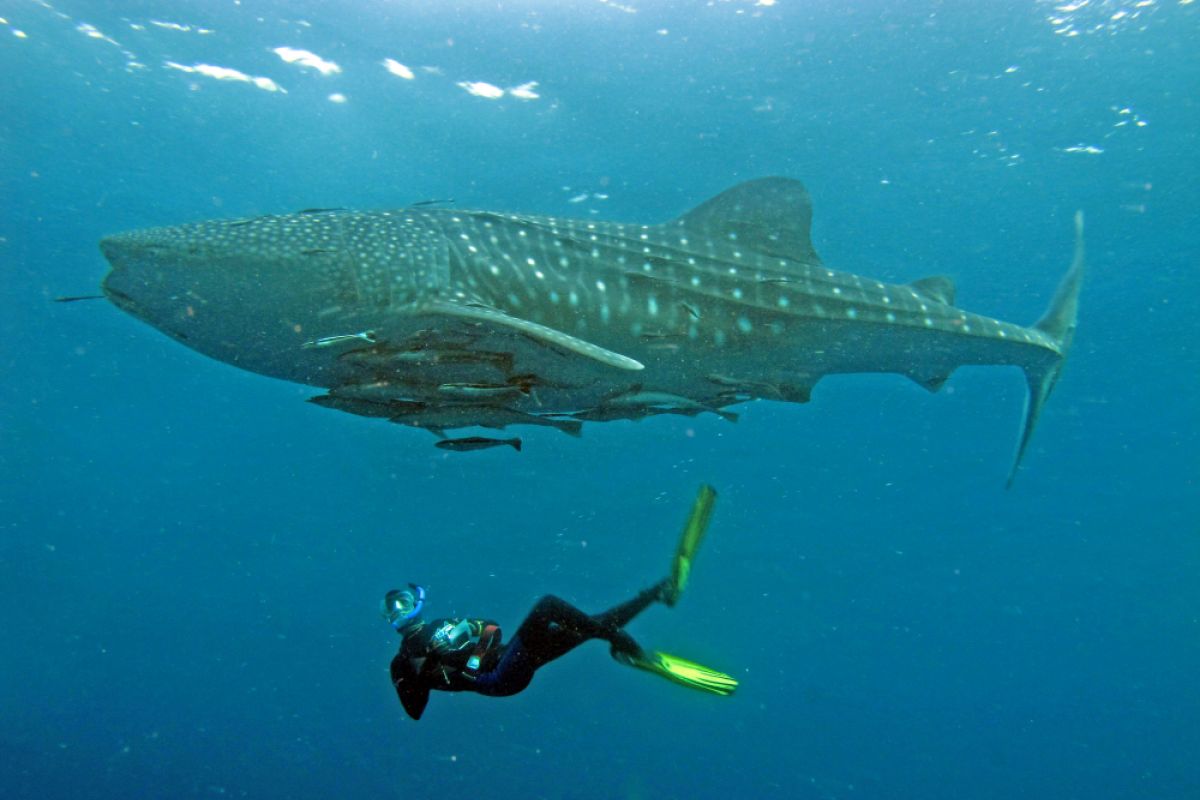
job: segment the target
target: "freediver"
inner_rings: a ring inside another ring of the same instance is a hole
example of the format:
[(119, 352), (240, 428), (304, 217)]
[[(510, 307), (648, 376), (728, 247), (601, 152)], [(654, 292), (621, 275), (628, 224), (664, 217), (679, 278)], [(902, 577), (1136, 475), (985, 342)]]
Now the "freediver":
[(670, 654), (644, 651), (623, 628), (655, 601), (673, 608), (686, 587), (693, 559), (705, 533), (717, 493), (710, 486), (702, 486), (683, 530), (669, 576), (625, 602), (598, 615), (589, 615), (556, 596), (544, 596), (537, 602), (509, 641), (503, 644), (499, 625), (491, 620), (468, 618), (423, 619), (426, 589), (415, 584), (386, 592), (381, 613), (403, 639), (391, 665), (391, 679), (400, 701), (409, 716), (420, 720), (432, 690), (455, 692), (468, 691), (495, 697), (512, 696), (528, 687), (538, 669), (591, 639), (608, 641), (613, 658), (623, 664), (651, 672), (688, 687), (719, 695), (731, 695), (739, 684), (733, 677)]

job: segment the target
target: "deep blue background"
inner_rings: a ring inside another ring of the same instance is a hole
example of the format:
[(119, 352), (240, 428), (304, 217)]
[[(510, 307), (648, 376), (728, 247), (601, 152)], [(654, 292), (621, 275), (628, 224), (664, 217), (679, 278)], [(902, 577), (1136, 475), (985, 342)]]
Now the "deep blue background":
[[(0, 797), (185, 797), (958, 798), (1200, 797), (1200, 541), (1197, 444), (1200, 158), (1198, 4), (1095, 1), (1071, 13), (1042, 2), (549, 3), (125, 3), (121, 15), (79, 0), (44, 3), (0, 4), (0, 565)], [(815, 200), (815, 244), (829, 265), (894, 281), (951, 273), (964, 308), (1024, 323), (1038, 318), (1070, 257), (1070, 214), (1087, 211), (1089, 268), (1076, 347), (1013, 490), (1002, 489), (1025, 391), (1016, 370), (964, 369), (936, 396), (896, 376), (828, 378), (808, 406), (753, 403), (736, 426), (709, 419), (590, 425), (579, 442), (548, 431), (523, 432), (527, 449), (459, 456), (431, 449), (428, 435), (324, 410), (301, 401), (313, 392), (207, 360), (102, 303), (51, 304), (52, 296), (92, 292), (105, 270), (97, 238), (130, 227), (323, 206), (382, 207), (451, 196), (460, 205), (638, 221), (666, 220), (739, 180), (774, 173), (805, 179)], [(536, 595), (551, 591), (598, 610), (660, 576), (697, 484), (715, 483), (722, 497), (689, 594), (675, 611), (651, 610), (632, 627), (641, 641), (734, 671), (744, 683), (732, 700), (700, 696), (614, 665), (598, 644), (569, 655), (513, 700), (438, 695), (419, 725), (403, 717), (385, 674), (396, 640), (375, 612), (382, 591), (411, 579), (429, 586), (431, 613), (490, 614), (512, 630)], [(169, 69), (163, 62), (215, 64), (274, 79), (286, 94)], [(457, 82), (539, 83), (537, 100), (473, 98)], [(309, 49), (343, 68), (330, 77), (283, 63), (271, 50), (284, 45)], [(383, 70), (386, 56), (418, 70), (408, 82)], [(207, 27), (209, 34), (150, 26), (152, 20)], [(579, 191), (608, 193), (609, 199), (567, 203)]]

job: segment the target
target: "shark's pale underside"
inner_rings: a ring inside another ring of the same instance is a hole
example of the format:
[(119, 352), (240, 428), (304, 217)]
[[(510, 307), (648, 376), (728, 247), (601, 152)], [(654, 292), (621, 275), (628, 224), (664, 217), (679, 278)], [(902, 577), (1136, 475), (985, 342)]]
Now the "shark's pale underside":
[(821, 262), (810, 241), (811, 202), (802, 183), (768, 177), (739, 184), (667, 224), (642, 225), (430, 207), (374, 212), (324, 210), (133, 231), (105, 238), (100, 245), (112, 268), (102, 286), (114, 304), (206, 355), (251, 371), (327, 389), (312, 401), (328, 407), (432, 430), (539, 423), (577, 434), (581, 422), (712, 411), (733, 419), (727, 406), (757, 398), (805, 403), (819, 378), (831, 373), (895, 372), (935, 391), (960, 364), (1006, 364), (1023, 368), (1030, 389), (1013, 473), (1071, 346), (1083, 269), (1082, 216), (1076, 215), (1075, 258), (1045, 316), (1029, 328), (965, 312), (954, 306), (954, 286), (948, 278), (933, 277), (898, 286), (830, 269)]

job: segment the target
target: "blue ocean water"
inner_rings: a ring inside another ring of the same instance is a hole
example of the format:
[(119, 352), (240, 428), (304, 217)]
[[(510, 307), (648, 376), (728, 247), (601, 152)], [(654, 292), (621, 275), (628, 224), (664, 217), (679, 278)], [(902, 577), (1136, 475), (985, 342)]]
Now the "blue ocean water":
[[(1197, 451), (1200, 76), (1198, 6), (1187, 0), (692, 2), (126, 2), (0, 3), (0, 299), (0, 796), (7, 798), (205, 797), (788, 798), (1200, 797), (1200, 505)], [(54, 296), (92, 293), (106, 269), (95, 243), (120, 229), (319, 207), (375, 208), (450, 197), (460, 206), (645, 222), (667, 220), (740, 180), (770, 174), (804, 179), (814, 199), (814, 244), (830, 266), (892, 281), (953, 274), (963, 308), (1022, 323), (1039, 317), (1070, 257), (1072, 212), (1087, 212), (1089, 268), (1075, 349), (1014, 488), (1003, 489), (1025, 390), (1015, 369), (964, 368), (935, 396), (896, 375), (827, 378), (807, 406), (753, 402), (735, 425), (707, 417), (589, 425), (580, 441), (549, 431), (523, 432), (525, 452), (442, 453), (425, 433), (331, 412), (302, 401), (314, 392), (212, 362), (101, 302), (51, 303)], [(509, 700), (435, 694), (421, 723), (404, 717), (386, 675), (397, 638), (376, 614), (382, 591), (411, 580), (429, 587), (431, 613), (489, 615), (512, 631), (536, 596), (551, 592), (598, 611), (659, 578), (698, 484), (721, 491), (709, 538), (679, 607), (651, 609), (630, 628), (639, 641), (732, 671), (743, 683), (733, 699), (700, 696), (614, 664), (596, 643), (545, 668), (529, 690)]]

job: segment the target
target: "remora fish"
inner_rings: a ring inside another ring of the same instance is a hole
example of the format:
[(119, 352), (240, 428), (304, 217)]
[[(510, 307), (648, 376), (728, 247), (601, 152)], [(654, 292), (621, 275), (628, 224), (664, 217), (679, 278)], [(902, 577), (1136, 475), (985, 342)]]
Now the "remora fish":
[(521, 438), (498, 439), (482, 437), (464, 437), (455, 439), (441, 439), (434, 443), (436, 448), (459, 452), (469, 452), (503, 446), (511, 447), (519, 452), (522, 448)]
[(476, 409), (480, 420), (573, 414), (605, 418), (604, 400), (627, 393), (661, 393), (713, 408), (759, 397), (803, 402), (824, 374), (894, 371), (936, 391), (960, 364), (1016, 365), (1025, 371), (1030, 393), (1010, 483), (1072, 343), (1083, 271), (1082, 214), (1076, 214), (1075, 258), (1043, 318), (1028, 328), (958, 310), (951, 280), (937, 276), (897, 286), (826, 268), (810, 244), (810, 199), (801, 182), (766, 177), (735, 186), (673, 221), (653, 226), (421, 206), (380, 212), (326, 210), (126, 232), (100, 241), (111, 268), (102, 289), (116, 305), (204, 354), (257, 373), (326, 388), (391, 385), (392, 396), (372, 401), (419, 402), (430, 412), (448, 403), (445, 385), (495, 386), (522, 375), (527, 392), (453, 399), (451, 417), (468, 426)]

